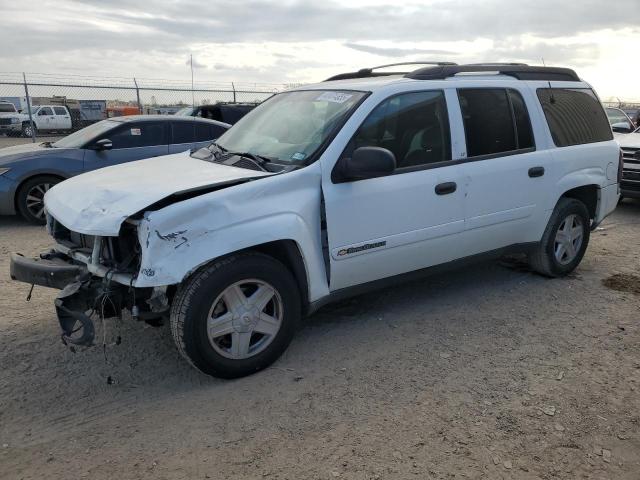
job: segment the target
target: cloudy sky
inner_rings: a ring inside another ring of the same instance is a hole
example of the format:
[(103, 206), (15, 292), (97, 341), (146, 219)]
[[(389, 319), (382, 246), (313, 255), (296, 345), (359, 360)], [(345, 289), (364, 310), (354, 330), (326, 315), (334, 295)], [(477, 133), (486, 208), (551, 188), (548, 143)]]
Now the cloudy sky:
[(434, 0), (401, 2), (392, 0), (352, 0), (348, 2), (277, 0), (186, 0), (174, 1), (148, 0), (30, 1), (0, 0), (2, 23), (0, 31), (0, 71), (161, 78), (189, 81), (190, 76), (187, 58), (193, 53), (196, 80), (215, 82), (299, 83), (317, 81), (339, 72), (399, 61), (448, 60), (457, 62), (512, 61), (572, 67), (584, 78), (593, 84), (603, 98), (618, 97), (629, 100), (640, 100), (640, 64), (637, 53), (640, 46), (640, 0), (583, 0), (579, 1), (545, 0)]

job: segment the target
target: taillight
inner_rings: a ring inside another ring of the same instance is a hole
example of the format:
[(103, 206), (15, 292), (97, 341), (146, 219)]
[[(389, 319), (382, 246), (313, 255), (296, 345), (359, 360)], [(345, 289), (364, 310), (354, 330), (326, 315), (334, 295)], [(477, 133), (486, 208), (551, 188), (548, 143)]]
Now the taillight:
[(623, 169), (623, 164), (624, 166), (623, 159), (623, 154), (621, 149), (620, 148), (619, 155), (619, 161), (617, 177), (617, 183), (620, 184), (622, 179)]

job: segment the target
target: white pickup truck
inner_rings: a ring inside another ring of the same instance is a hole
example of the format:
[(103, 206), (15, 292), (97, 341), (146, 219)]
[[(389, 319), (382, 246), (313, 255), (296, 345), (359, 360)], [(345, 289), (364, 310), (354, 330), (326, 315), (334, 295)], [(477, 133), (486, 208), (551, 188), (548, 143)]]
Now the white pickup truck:
[(17, 109), (13, 103), (4, 101), (0, 101), (0, 133), (4, 133), (11, 136), (19, 135), (21, 133), (22, 125), (22, 115), (18, 113)]
[[(63, 105), (40, 105), (36, 106), (32, 106), (32, 117), (36, 136), (38, 132), (49, 132), (53, 131), (60, 132), (66, 132), (72, 130), (72, 122), (71, 115), (67, 107)], [(25, 137), (31, 137), (33, 133), (26, 108), (20, 115), (20, 130)]]

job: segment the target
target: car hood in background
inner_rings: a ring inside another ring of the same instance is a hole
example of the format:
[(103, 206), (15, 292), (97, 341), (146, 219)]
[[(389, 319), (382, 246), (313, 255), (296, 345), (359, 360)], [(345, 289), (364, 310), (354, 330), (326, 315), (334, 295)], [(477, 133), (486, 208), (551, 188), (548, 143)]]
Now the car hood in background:
[(212, 163), (190, 157), (189, 151), (183, 153), (152, 158), (100, 169), (71, 178), (55, 186), (46, 193), (45, 200), (46, 209), (52, 216), (70, 230), (88, 235), (117, 236), (122, 222), (131, 216), (158, 202), (174, 195), (183, 194), (221, 185), (229, 184), (274, 174)]
[(615, 139), (621, 147), (640, 148), (640, 132), (635, 133), (619, 134), (614, 134)]
[(50, 148), (40, 146), (41, 142), (36, 144), (32, 143), (8, 147), (0, 148), (0, 166), (22, 160), (26, 160), (38, 156), (42, 156), (54, 154), (59, 154), (62, 149)]

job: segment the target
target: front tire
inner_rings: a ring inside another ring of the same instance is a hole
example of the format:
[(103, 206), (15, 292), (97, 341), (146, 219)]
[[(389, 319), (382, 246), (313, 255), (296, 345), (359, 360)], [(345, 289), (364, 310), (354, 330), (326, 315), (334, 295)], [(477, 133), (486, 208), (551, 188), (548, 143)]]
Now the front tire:
[(540, 274), (550, 277), (558, 277), (567, 275), (579, 265), (585, 253), (590, 237), (590, 217), (587, 207), (579, 200), (562, 197), (552, 213), (540, 243), (529, 256), (529, 262), (532, 269)]
[(33, 130), (35, 133), (35, 135), (32, 135), (32, 127), (30, 123), (29, 122), (25, 122), (22, 126), (22, 133), (23, 137), (30, 138), (33, 136), (37, 136), (38, 129), (37, 128), (34, 122), (33, 126)]
[(38, 225), (43, 225), (47, 222), (44, 212), (44, 195), (49, 189), (61, 181), (60, 178), (52, 176), (36, 176), (26, 181), (20, 188), (17, 194), (16, 203), (17, 208), (22, 217), (30, 223)]
[(263, 369), (273, 363), (286, 349), (292, 339), (301, 315), (300, 293), (293, 275), (282, 263), (271, 257), (258, 253), (244, 253), (231, 256), (214, 262), (198, 270), (181, 285), (173, 301), (170, 318), (172, 334), (179, 351), (190, 363), (204, 373), (221, 378), (235, 378), (245, 376)]

